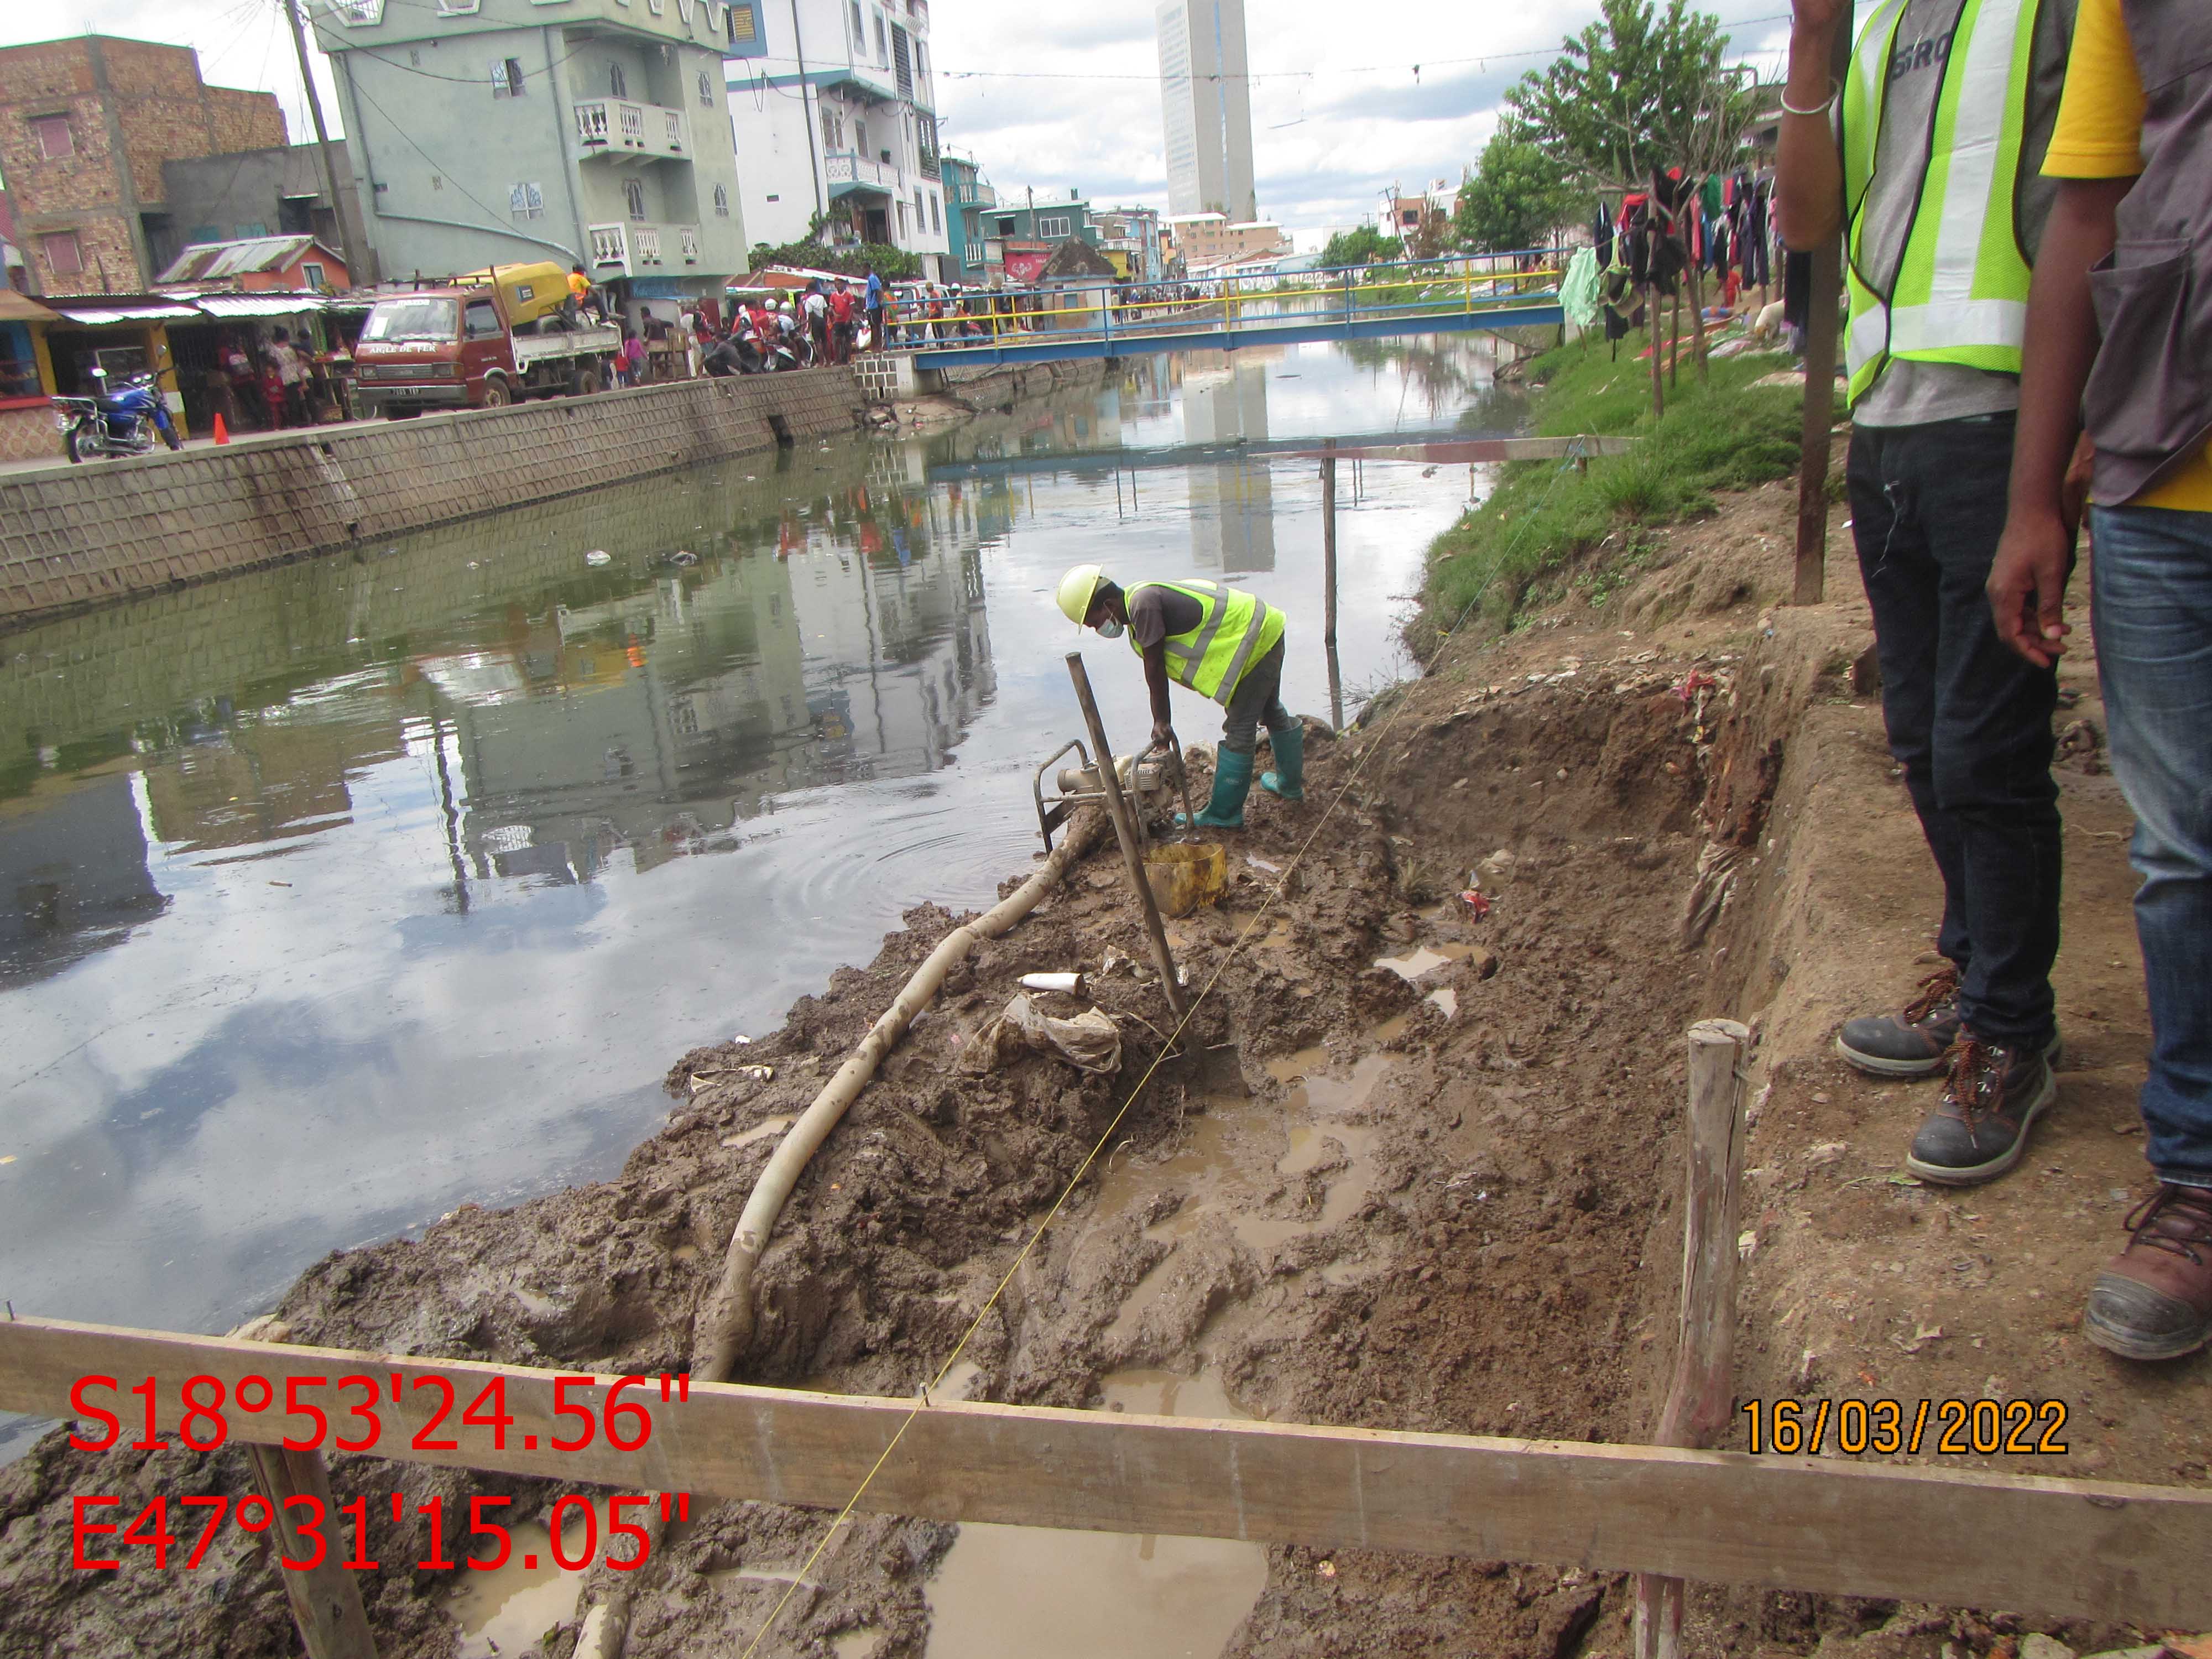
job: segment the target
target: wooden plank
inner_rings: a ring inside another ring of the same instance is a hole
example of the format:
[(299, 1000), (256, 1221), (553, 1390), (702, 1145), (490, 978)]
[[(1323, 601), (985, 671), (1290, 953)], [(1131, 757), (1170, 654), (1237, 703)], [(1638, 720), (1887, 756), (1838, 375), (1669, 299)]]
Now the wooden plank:
[[(357, 1574), (346, 1569), (337, 1548), (316, 1547), (316, 1534), (326, 1540), (338, 1535), (341, 1525), (325, 1461), (319, 1452), (258, 1444), (248, 1447), (259, 1486), (271, 1505), (273, 1527), (279, 1553), (295, 1561), (321, 1557), (316, 1566), (301, 1571), (275, 1565), (308, 1659), (377, 1659), (377, 1651), (361, 1597)], [(301, 1497), (313, 1498), (319, 1509), (287, 1509), (288, 1500)]]
[[(663, 1403), (655, 1382), (623, 1389), (653, 1425), (641, 1450), (613, 1451), (601, 1435), (576, 1453), (549, 1449), (549, 1436), (576, 1431), (552, 1416), (556, 1372), (22, 1319), (0, 1325), (0, 1409), (68, 1417), (72, 1383), (87, 1373), (155, 1381), (162, 1427), (174, 1426), (179, 1385), (202, 1373), (234, 1389), (248, 1375), (276, 1379), (278, 1405), (234, 1431), (247, 1439), (281, 1437), (284, 1376), (363, 1375), (379, 1382), (380, 1455), (645, 1492), (666, 1490), (830, 1509), (851, 1499), (885, 1448), (900, 1437), (857, 1507), (870, 1512), (1124, 1533), (1208, 1536), (1662, 1573), (1686, 1579), (2200, 1628), (2212, 1626), (2212, 1491), (1735, 1453), (1194, 1419), (964, 1403), (936, 1405), (693, 1382), (687, 1401)], [(459, 1408), (496, 1377), (514, 1420), (500, 1449), (489, 1428), (460, 1423)], [(428, 1378), (449, 1382), (459, 1403), (440, 1427), (454, 1449), (411, 1447), (441, 1394)], [(599, 1413), (617, 1378), (599, 1377), (569, 1397)], [(141, 1401), (121, 1399), (126, 1436), (137, 1433)]]

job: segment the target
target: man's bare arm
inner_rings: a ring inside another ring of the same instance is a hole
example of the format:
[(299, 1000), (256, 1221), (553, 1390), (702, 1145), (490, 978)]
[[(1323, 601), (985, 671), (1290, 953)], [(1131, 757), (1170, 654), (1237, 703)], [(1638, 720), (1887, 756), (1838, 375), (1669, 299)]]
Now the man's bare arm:
[(1170, 699), (1170, 680), (1167, 671), (1165, 646), (1164, 642), (1146, 648), (1143, 654), (1146, 678), (1150, 696), (1153, 722), (1153, 735), (1156, 739), (1163, 739), (1171, 728), (1171, 711)]
[(2063, 181), (2043, 237), (2032, 283), (2006, 526), (1987, 585), (1996, 629), (2004, 642), (2039, 666), (2051, 666), (2065, 650), (2063, 598), (2075, 538), (2064, 499), (2069, 463), (2081, 430), (2081, 401), (2099, 338), (2087, 273), (2114, 246), (2116, 206), (2135, 181), (2124, 179)]
[(1842, 167), (1828, 109), (1833, 88), (1832, 70), (1836, 30), (1850, 27), (1850, 0), (1793, 0), (1793, 27), (1783, 100), (1794, 110), (1819, 112), (1808, 114), (1784, 112), (1781, 118), (1775, 172), (1774, 209), (1778, 228), (1789, 247), (1803, 252), (1823, 245), (1839, 234), (1844, 211)]

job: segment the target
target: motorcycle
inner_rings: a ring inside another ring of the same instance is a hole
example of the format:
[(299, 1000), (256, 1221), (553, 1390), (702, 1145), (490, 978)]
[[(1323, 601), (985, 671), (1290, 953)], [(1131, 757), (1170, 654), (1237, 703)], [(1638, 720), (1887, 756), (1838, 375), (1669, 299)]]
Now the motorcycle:
[(91, 372), (104, 386), (93, 398), (52, 397), (69, 459), (75, 465), (87, 459), (142, 454), (150, 453), (157, 433), (173, 452), (184, 447), (152, 374), (130, 377), (113, 388), (106, 388), (106, 371), (97, 367)]

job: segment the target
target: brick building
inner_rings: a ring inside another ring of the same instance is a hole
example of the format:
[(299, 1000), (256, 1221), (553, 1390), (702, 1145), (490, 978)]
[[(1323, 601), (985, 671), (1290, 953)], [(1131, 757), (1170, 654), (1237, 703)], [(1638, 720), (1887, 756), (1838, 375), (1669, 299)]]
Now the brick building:
[(191, 49), (107, 36), (90, 35), (0, 49), (0, 175), (6, 178), (31, 289), (45, 295), (138, 292), (149, 286), (157, 268), (154, 246), (167, 237), (163, 164), (171, 161), (284, 145), (288, 138), (281, 110), (273, 94), (205, 85)]

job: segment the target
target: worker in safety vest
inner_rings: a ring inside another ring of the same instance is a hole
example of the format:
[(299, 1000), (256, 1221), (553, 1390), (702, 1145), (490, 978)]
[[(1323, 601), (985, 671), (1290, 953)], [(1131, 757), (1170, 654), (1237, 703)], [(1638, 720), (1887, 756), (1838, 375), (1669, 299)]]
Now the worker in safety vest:
[(1938, 969), (1901, 1009), (1846, 1020), (1836, 1042), (1847, 1063), (1885, 1080), (1948, 1074), (1944, 1091), (1911, 1138), (1905, 1167), (1924, 1183), (1965, 1187), (2002, 1176), (2023, 1158), (2033, 1125), (2056, 1101), (2059, 1040), (2051, 974), (2059, 944), (2063, 840), (2052, 762), (2056, 675), (2004, 647), (1985, 597), (2008, 496), (2032, 268), (2057, 186), (2038, 176), (2064, 81), (2073, 0), (1882, 0), (1870, 10), (1839, 86), (1830, 75), (1836, 36), (1853, 25), (1851, 0), (1792, 0), (1794, 21), (1776, 165), (1776, 205), (1785, 240), (1800, 251), (1844, 242), (1848, 300), (1845, 341), (1852, 432), (1845, 471), (1850, 523), (1874, 625), (1887, 735), (1943, 884)]
[(1279, 701), (1285, 627), (1283, 613), (1251, 593), (1206, 580), (1135, 582), (1125, 590), (1109, 578), (1098, 564), (1083, 564), (1066, 571), (1057, 588), (1057, 604), (1068, 618), (1110, 639), (1124, 635), (1144, 661), (1157, 741), (1172, 741), (1169, 686), (1171, 679), (1224, 706), (1225, 720), (1209, 804), (1192, 820), (1198, 827), (1241, 828), (1244, 802), (1253, 778), (1256, 728), (1265, 722), (1276, 767), (1260, 779), (1262, 787), (1285, 800), (1303, 799), (1303, 727)]

